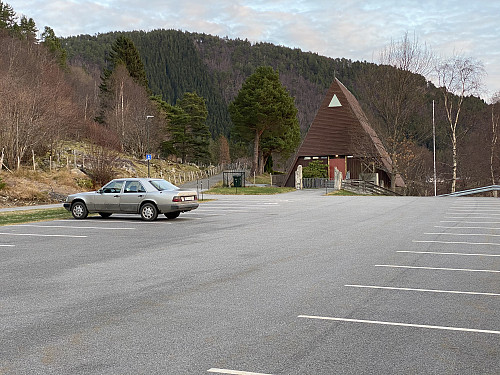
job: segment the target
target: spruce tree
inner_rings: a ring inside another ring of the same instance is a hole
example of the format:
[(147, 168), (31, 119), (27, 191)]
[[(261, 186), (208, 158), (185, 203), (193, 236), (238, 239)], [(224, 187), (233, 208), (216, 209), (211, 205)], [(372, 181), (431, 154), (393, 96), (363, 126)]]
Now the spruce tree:
[(135, 82), (147, 89), (148, 89), (148, 80), (147, 80), (143, 62), (136, 47), (130, 38), (123, 36), (119, 36), (112, 46), (108, 56), (106, 59), (108, 64), (108, 68), (109, 75), (115, 70), (118, 65), (123, 64)]
[(203, 163), (208, 162), (210, 158), (209, 147), (211, 134), (206, 123), (208, 112), (206, 106), (205, 99), (194, 93), (189, 92), (184, 94), (183, 98), (178, 101), (178, 105), (188, 116), (189, 120), (187, 125), (190, 136), (191, 149), (190, 155), (190, 159), (198, 163)]
[(101, 104), (99, 114), (95, 119), (98, 123), (104, 124), (106, 122), (105, 115), (107, 107), (107, 103), (111, 100), (113, 94), (110, 89), (110, 79), (112, 75), (116, 70), (118, 66), (123, 65), (127, 70), (129, 74), (136, 83), (145, 88), (147, 93), (151, 94), (149, 89), (143, 62), (132, 40), (124, 36), (119, 36), (115, 41), (111, 47), (111, 50), (106, 58), (107, 67), (105, 68), (101, 77), (100, 91), (101, 95)]

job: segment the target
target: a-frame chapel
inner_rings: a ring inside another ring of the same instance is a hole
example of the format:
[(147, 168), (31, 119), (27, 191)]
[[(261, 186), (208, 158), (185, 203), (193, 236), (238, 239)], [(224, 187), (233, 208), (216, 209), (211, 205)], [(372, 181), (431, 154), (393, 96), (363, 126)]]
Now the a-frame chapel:
[[(392, 161), (376, 133), (370, 124), (359, 103), (352, 94), (336, 77), (326, 95), (292, 163), (285, 176), (285, 186), (295, 186), (295, 172), (299, 165), (306, 166), (313, 160), (319, 160), (328, 165), (328, 177), (333, 179), (335, 166), (342, 173), (343, 179), (348, 178), (355, 179), (366, 178), (373, 179), (374, 175), (379, 185), (387, 188), (391, 186)], [(405, 185), (402, 178), (396, 174), (396, 187)]]

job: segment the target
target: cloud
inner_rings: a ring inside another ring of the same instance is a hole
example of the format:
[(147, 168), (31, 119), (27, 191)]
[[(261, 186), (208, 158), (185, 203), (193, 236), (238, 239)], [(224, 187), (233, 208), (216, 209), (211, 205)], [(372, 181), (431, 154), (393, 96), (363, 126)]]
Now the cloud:
[(51, 26), (58, 36), (103, 33), (110, 31), (150, 30), (159, 28), (176, 29), (249, 40), (253, 42), (263, 41), (314, 52), (331, 57), (342, 57), (358, 60), (376, 61), (379, 51), (393, 39), (400, 39), (405, 32), (415, 33), (421, 42), (431, 46), (433, 51), (444, 56), (459, 53), (477, 58), (483, 61), (488, 72), (487, 84), (490, 91), (500, 90), (500, 52), (498, 47), (500, 2), (487, 0), (445, 0), (438, 2), (431, 0), (410, 1), (390, 0), (245, 0), (224, 1), (218, 0), (152, 0), (141, 2), (134, 0), (56, 0), (48, 2), (29, 0), (12, 0), (8, 3), (18, 12), (33, 18), (42, 31), (45, 25)]

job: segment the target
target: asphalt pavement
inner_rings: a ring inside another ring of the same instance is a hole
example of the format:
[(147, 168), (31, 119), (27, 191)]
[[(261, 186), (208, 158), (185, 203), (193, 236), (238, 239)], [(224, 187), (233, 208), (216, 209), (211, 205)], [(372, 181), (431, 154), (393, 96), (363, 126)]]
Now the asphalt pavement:
[(389, 374), (498, 374), (500, 362), (500, 203), (495, 198), (346, 197), (325, 197), (321, 191), (306, 190), (271, 196), (216, 196), (218, 200), (202, 203), (198, 209), (173, 220), (163, 218), (151, 223), (141, 221), (139, 216), (114, 215), (108, 219), (66, 220), (1, 227), (0, 235), (0, 374), (207, 374), (274, 375)]

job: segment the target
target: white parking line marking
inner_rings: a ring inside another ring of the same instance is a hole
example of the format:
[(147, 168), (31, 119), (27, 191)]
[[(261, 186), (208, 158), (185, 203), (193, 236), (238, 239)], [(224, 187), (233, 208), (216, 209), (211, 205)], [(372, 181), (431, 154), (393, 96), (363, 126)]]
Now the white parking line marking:
[(442, 223), (455, 223), (472, 224), (500, 224), (500, 221), (466, 221), (450, 220), (446, 220), (444, 221), (439, 221)]
[(469, 253), (449, 252), (441, 252), (421, 251), (397, 251), (395, 252), (402, 253), (425, 254), (440, 255), (449, 255), (470, 256), (475, 256), (494, 257), (500, 257), (500, 254), (494, 254), (474, 253)]
[(231, 209), (203, 209), (202, 212), (217, 212), (236, 213), (245, 213), (252, 212), (252, 210)]
[(101, 227), (79, 226), (74, 226), (52, 225), (40, 225), (26, 224), (22, 224), (20, 225), (14, 225), (12, 226), (21, 227), (28, 227), (49, 228), (58, 228), (79, 229), (93, 229), (112, 230), (134, 230), (137, 228), (116, 227)]
[[(125, 221), (127, 220), (101, 219), (96, 217), (94, 220), (90, 219), (63, 219), (55, 220), (53, 221), (72, 222), (90, 222), (97, 223), (95, 222), (101, 223), (105, 221), (107, 221), (110, 223), (126, 223), (130, 224), (132, 222), (129, 220)], [(141, 220), (141, 221), (134, 222), (134, 224), (150, 224), (152, 223), (147, 223)], [(131, 219), (133, 219), (132, 216)]]
[(373, 265), (376, 267), (400, 268), (413, 269), (438, 270), (453, 271), (479, 272), (492, 273), (500, 273), (500, 271), (498, 270), (473, 269), (452, 268), (440, 267), (435, 267), (415, 266), (393, 265)]
[(489, 243), (491, 242), (485, 243), (481, 242), (479, 243), (475, 242), (459, 241), (447, 241), (427, 240), (412, 240), (413, 243), (429, 243), (448, 244), (458, 244), (477, 245), (483, 245), (500, 246), (500, 243)]
[(494, 217), (489, 216), (483, 217), (479, 217), (461, 216), (456, 216), (446, 215), (446, 218), (453, 219), (494, 219)]
[(212, 368), (206, 371), (208, 372), (224, 374), (241, 375), (272, 375), (270, 374), (258, 373), (252, 372), (242, 371), (223, 369), (216, 368)]
[[(500, 214), (494, 213), (475, 212), (446, 212), (445, 215), (448, 216), (452, 216), (469, 215), (467, 216), (474, 215), (480, 216), (483, 215), (488, 217), (495, 216), (499, 216)], [(471, 218), (476, 218), (474, 217), (473, 217)]]
[(13, 247), (16, 245), (8, 244), (0, 244), (0, 247)]
[(496, 237), (500, 237), (500, 234), (496, 234), (480, 233), (452, 233), (442, 232), (432, 233), (428, 232), (423, 234), (428, 235), (442, 235), (461, 236), (483, 236)]
[(493, 334), (500, 335), (500, 331), (490, 330), (476, 329), (455, 327), (443, 326), (426, 325), (418, 324), (402, 323), (382, 321), (365, 320), (357, 319), (353, 319), (330, 317), (315, 316), (303, 315), (299, 315), (298, 318), (316, 319), (325, 320), (346, 322), (359, 323), (371, 324), (384, 325), (397, 326), (408, 327), (421, 328), (443, 330), (455, 331), (468, 332), (480, 333)]
[(226, 214), (213, 214), (201, 212), (195, 212), (193, 213), (184, 213), (183, 216), (187, 215), (192, 216), (190, 215), (207, 216), (226, 216)]
[(380, 286), (362, 285), (343, 285), (346, 287), (366, 288), (373, 289), (395, 290), (400, 291), (407, 291), (428, 292), (437, 293), (458, 294), (473, 295), (496, 296), (500, 296), (500, 294), (496, 293), (478, 292), (471, 292), (457, 291), (447, 290), (425, 289), (413, 288), (391, 287)]
[(449, 226), (434, 226), (435, 228), (452, 229), (479, 229), (496, 230), (500, 230), (500, 227), (490, 227), (472, 226)]
[(0, 233), (0, 235), (5, 235), (20, 236), (24, 236), (43, 237), (57, 237), (76, 238), (85, 238), (89, 236), (81, 235), (70, 235), (50, 234), (44, 234), (24, 233)]
[[(479, 213), (471, 212), (471, 209), (469, 208), (450, 208), (451, 211), (460, 211), (464, 213), (481, 214)], [(481, 212), (499, 212), (500, 210), (498, 209), (480, 209)]]

